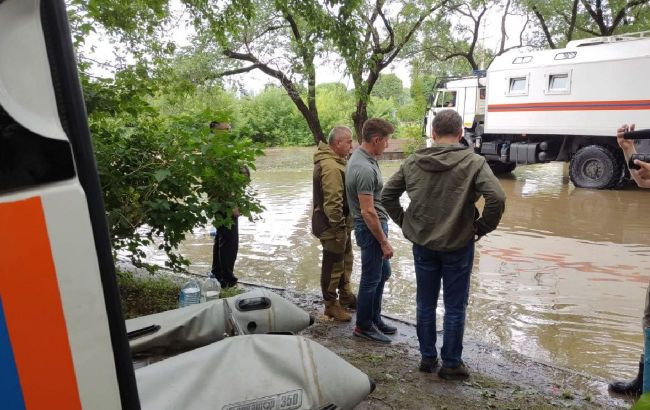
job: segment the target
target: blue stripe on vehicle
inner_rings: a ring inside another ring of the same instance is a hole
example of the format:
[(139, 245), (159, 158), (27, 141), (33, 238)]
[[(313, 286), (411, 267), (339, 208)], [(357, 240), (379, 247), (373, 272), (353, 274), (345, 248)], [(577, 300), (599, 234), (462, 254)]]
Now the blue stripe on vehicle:
[(0, 396), (1, 408), (9, 410), (25, 410), (25, 405), (16, 365), (4, 313), (1, 295), (0, 298)]

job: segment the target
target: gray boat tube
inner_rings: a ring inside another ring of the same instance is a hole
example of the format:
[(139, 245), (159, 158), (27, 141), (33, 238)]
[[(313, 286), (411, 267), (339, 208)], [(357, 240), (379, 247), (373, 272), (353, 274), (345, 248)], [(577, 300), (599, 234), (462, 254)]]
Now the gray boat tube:
[(304, 409), (352, 409), (369, 395), (374, 389), (374, 384), (367, 375), (318, 343), (300, 336), (280, 335), (246, 335), (227, 339), (184, 353), (136, 370), (136, 378), (142, 409), (162, 410), (167, 409), (211, 409), (232, 410), (255, 409), (281, 409), (285, 410)]
[(297, 333), (313, 323), (313, 317), (289, 301), (270, 291), (263, 289), (257, 289), (226, 299), (221, 299), (127, 320), (126, 327), (132, 353), (136, 355), (162, 355), (186, 351), (210, 344), (228, 337), (249, 334), (282, 333)]

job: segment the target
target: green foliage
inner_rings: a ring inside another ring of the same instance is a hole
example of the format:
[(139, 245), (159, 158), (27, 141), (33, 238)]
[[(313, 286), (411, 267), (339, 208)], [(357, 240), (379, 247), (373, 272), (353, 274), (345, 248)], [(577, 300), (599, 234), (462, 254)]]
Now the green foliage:
[[(224, 91), (219, 83), (210, 79), (209, 60), (202, 55), (173, 54), (175, 47), (166, 40), (165, 32), (172, 23), (168, 0), (126, 2), (119, 0), (95, 0), (88, 2), (73, 0), (67, 6), (80, 63), (79, 68), (102, 188), (112, 243), (114, 250), (129, 255), (136, 266), (143, 266), (153, 271), (154, 267), (143, 262), (146, 246), (156, 246), (168, 255), (167, 267), (182, 271), (189, 262), (178, 253), (177, 248), (187, 232), (198, 226), (230, 224), (232, 209), (238, 207), (242, 215), (251, 216), (263, 209), (247, 187), (249, 180), (242, 172), (243, 166), (254, 170), (254, 159), (262, 151), (248, 139), (239, 137), (239, 133), (225, 134), (212, 133), (209, 128), (210, 121), (237, 121), (238, 109), (234, 96)], [(115, 65), (98, 64), (85, 56), (87, 35), (92, 32), (107, 36), (114, 46)], [(96, 77), (97, 67), (110, 68), (105, 78)]]
[(347, 90), (344, 84), (340, 83), (330, 83), (317, 86), (317, 105), (322, 127), (326, 135), (330, 129), (337, 125), (343, 125), (351, 127), (350, 120), (350, 114), (354, 108), (354, 97), (353, 93)]
[[(231, 62), (235, 69), (223, 71), (225, 75), (239, 74), (257, 69), (279, 81), (308, 124), (308, 128), (316, 141), (321, 139), (323, 132), (334, 122), (341, 123), (338, 115), (321, 121), (322, 109), (316, 104), (323, 100), (315, 93), (317, 57), (328, 60), (331, 52), (341, 57), (354, 85), (354, 105), (347, 116), (354, 121), (354, 128), (358, 132), (364, 120), (368, 117), (367, 108), (373, 88), (379, 79), (378, 91), (373, 95), (381, 99), (393, 98), (397, 104), (405, 104), (402, 86), (396, 76), (387, 75), (385, 80), (380, 79), (380, 73), (397, 59), (414, 50), (418, 29), (423, 21), (440, 9), (436, 1), (409, 0), (388, 5), (381, 2), (374, 4), (357, 0), (339, 0), (324, 2), (313, 0), (278, 0), (271, 2), (262, 0), (234, 1), (202, 0), (184, 0), (194, 18), (196, 28), (200, 38), (213, 42)], [(275, 144), (282, 140), (257, 126), (252, 131), (256, 139)]]
[(426, 144), (426, 139), (422, 136), (423, 130), (423, 123), (413, 122), (412, 123), (404, 124), (400, 127), (400, 139), (407, 139), (408, 141), (404, 148), (405, 152), (405, 155), (409, 155), (414, 152), (420, 149), (425, 148)]
[(244, 98), (241, 103), (242, 125), (240, 131), (241, 135), (268, 146), (279, 145), (308, 145), (313, 144), (313, 138), (303, 118), (284, 91), (277, 87), (269, 86), (261, 93), (253, 98)]
[(631, 408), (631, 410), (646, 410), (650, 409), (650, 393), (647, 392), (642, 395), (639, 398), (634, 404)]
[(201, 87), (195, 87), (192, 92), (180, 94), (168, 93), (158, 94), (151, 103), (159, 109), (161, 115), (168, 117), (186, 114), (193, 115), (200, 115), (207, 112), (211, 113), (213, 121), (230, 123), (234, 130), (240, 126), (240, 104), (235, 95), (226, 91), (219, 86), (203, 86)]
[(376, 117), (385, 119), (395, 125), (398, 121), (397, 116), (397, 110), (395, 102), (391, 99), (375, 98), (371, 98), (370, 103), (368, 109), (368, 113), (369, 117)]
[[(143, 246), (155, 244), (168, 254), (168, 267), (180, 270), (188, 263), (176, 250), (185, 234), (197, 226), (206, 224), (218, 216), (217, 224), (230, 223), (231, 208), (239, 207), (243, 215), (249, 216), (261, 210), (258, 202), (246, 188), (249, 180), (240, 173), (243, 166), (254, 168), (254, 158), (262, 152), (245, 139), (238, 139), (231, 135), (214, 135), (208, 128), (209, 122), (225, 115), (223, 111), (211, 110), (208, 104), (195, 104), (187, 110), (179, 110), (177, 105), (164, 108), (170, 115), (162, 115), (150, 101), (156, 89), (155, 79), (136, 65), (115, 73), (115, 79), (96, 80), (82, 73), (89, 123), (92, 134), (113, 246), (116, 251), (127, 250), (136, 266), (143, 266)], [(216, 102), (214, 107), (224, 107)]]
[(381, 74), (379, 77), (372, 90), (371, 95), (372, 96), (384, 99), (388, 99), (392, 98), (395, 102), (402, 103), (404, 100), (404, 92), (402, 80), (394, 74), (390, 73), (391, 74)]
[(123, 317), (127, 319), (161, 312), (177, 308), (178, 298), (181, 286), (167, 278), (153, 278), (139, 279), (134, 277), (132, 273), (118, 270), (117, 275), (118, 287), (120, 294)]

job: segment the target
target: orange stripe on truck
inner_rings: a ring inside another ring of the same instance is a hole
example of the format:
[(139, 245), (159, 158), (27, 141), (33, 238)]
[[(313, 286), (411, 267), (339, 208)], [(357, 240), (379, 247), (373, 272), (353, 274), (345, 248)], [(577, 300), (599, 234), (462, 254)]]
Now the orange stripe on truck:
[(650, 110), (650, 100), (623, 100), (619, 101), (580, 101), (558, 102), (530, 103), (498, 104), (491, 104), (486, 108), (490, 112), (510, 112), (533, 111), (572, 111), (609, 110), (613, 111), (624, 110)]
[(26, 409), (80, 409), (81, 407), (56, 272), (53, 260), (42, 203), (38, 196), (24, 200), (0, 204), (0, 291), (10, 339)]

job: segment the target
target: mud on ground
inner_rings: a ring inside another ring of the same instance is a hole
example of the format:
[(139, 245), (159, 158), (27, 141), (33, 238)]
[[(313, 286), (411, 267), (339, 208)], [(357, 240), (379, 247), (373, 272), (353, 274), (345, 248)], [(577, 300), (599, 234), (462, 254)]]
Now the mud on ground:
[[(587, 375), (535, 361), (529, 358), (465, 337), (463, 357), (471, 372), (470, 380), (462, 382), (441, 380), (437, 375), (419, 372), (418, 367), (420, 357), (414, 324), (387, 316), (386, 322), (399, 327), (391, 345), (381, 345), (352, 336), (353, 322), (347, 323), (336, 322), (322, 315), (323, 306), (319, 297), (312, 295), (301, 295), (287, 290), (276, 290), (281, 294), (314, 316), (317, 321), (301, 333), (330, 349), (369, 375), (377, 384), (376, 390), (356, 409), (513, 409), (548, 409), (567, 408), (576, 409), (629, 408), (634, 401), (633, 397), (614, 397), (607, 392), (607, 382)], [(441, 333), (438, 338), (440, 349)]]

